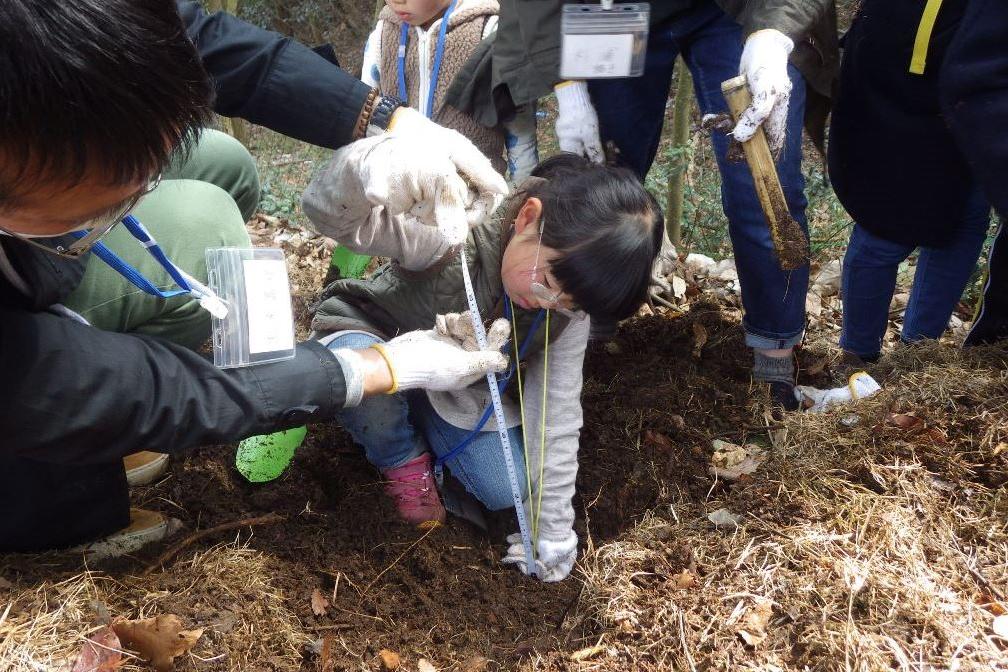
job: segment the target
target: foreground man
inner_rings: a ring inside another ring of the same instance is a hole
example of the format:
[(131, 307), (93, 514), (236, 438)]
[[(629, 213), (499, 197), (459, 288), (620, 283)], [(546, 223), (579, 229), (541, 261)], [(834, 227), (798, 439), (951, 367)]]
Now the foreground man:
[(148, 296), (86, 250), (96, 241), (64, 234), (76, 231), (110, 232), (104, 242), (162, 291), (175, 287), (165, 271), (117, 222), (132, 211), (179, 267), (205, 283), (204, 250), (220, 246), (249, 247), (243, 224), (258, 201), (258, 181), (248, 153), (224, 136), (200, 130), (211, 120), (211, 106), (317, 144), (336, 147), (368, 134), (387, 133), (386, 145), (420, 161), (363, 160), (357, 168), (361, 193), (395, 211), (424, 213), (453, 237), (507, 188), (467, 140), (386, 99), (299, 44), (224, 15), (208, 16), (194, 3), (168, 0), (9, 0), (0, 5), (0, 339), (0, 512), (0, 552), (67, 547), (117, 532), (112, 541), (125, 551), (164, 534), (166, 519), (150, 512), (131, 514), (122, 456), (141, 450), (169, 453), (323, 420), (367, 395), (420, 387), (450, 390), (507, 365), (500, 352), (468, 352), (434, 331), (409, 333), (376, 350), (334, 352), (315, 342), (299, 343), (293, 360), (229, 371), (219, 370), (192, 350), (209, 337), (209, 317), (190, 294), (163, 299)]

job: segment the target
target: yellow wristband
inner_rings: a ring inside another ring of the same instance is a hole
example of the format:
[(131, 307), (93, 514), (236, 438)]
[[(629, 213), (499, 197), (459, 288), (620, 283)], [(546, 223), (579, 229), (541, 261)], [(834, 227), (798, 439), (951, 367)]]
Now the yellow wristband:
[(383, 345), (379, 343), (374, 343), (370, 347), (378, 352), (385, 361), (389, 371), (392, 382), (392, 386), (385, 394), (393, 394), (397, 392), (399, 387), (398, 380), (389, 355)]
[(556, 84), (553, 88), (556, 90), (573, 84), (578, 80), (566, 80)]

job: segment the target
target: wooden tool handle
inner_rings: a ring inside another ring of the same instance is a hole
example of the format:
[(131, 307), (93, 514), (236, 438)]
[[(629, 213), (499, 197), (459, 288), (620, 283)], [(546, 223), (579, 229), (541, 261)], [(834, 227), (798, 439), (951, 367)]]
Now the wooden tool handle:
[[(776, 252), (782, 269), (794, 270), (808, 263), (808, 239), (798, 223), (792, 218), (782, 189), (774, 160), (763, 128), (759, 127), (751, 139), (741, 145), (754, 180), (757, 194), (768, 223)], [(722, 82), (722, 91), (735, 124), (752, 102), (745, 75)]]

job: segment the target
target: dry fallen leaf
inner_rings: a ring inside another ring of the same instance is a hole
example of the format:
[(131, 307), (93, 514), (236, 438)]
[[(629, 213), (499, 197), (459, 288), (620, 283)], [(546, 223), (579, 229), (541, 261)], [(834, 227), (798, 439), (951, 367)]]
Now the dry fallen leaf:
[(174, 668), (173, 659), (191, 650), (203, 634), (203, 628), (192, 630), (184, 630), (180, 618), (174, 614), (163, 614), (150, 618), (130, 621), (124, 620), (113, 623), (112, 627), (122, 643), (127, 648), (137, 652), (159, 672), (171, 672)]
[(683, 571), (672, 576), (673, 581), (678, 589), (685, 589), (690, 588), (696, 585), (696, 576), (688, 569), (684, 569)]
[(741, 523), (742, 517), (731, 512), (726, 508), (721, 508), (712, 512), (707, 515), (708, 519), (717, 527), (722, 528), (735, 528)]
[(766, 629), (772, 616), (772, 602), (765, 598), (757, 598), (753, 607), (748, 610), (738, 634), (748, 646), (756, 646), (767, 638)]
[(650, 430), (645, 430), (644, 439), (646, 443), (653, 445), (662, 450), (667, 451), (672, 451), (674, 448), (674, 444), (668, 437), (661, 433)]
[(694, 358), (700, 358), (702, 350), (708, 339), (708, 333), (704, 325), (698, 322), (694, 322), (692, 326), (694, 335), (693, 342), (692, 354)]
[(576, 662), (588, 660), (598, 655), (606, 650), (606, 646), (601, 644), (600, 644), (582, 649), (570, 654), (570, 659)]
[(327, 598), (323, 596), (317, 587), (312, 590), (310, 598), (312, 611), (315, 616), (323, 616), (325, 615), (330, 604)]
[(687, 286), (686, 280), (674, 274), (671, 278), (672, 295), (677, 299), (682, 299), (686, 296)]
[(490, 661), (486, 658), (480, 655), (473, 655), (465, 661), (462, 667), (462, 672), (485, 672), (488, 666)]
[(712, 445), (715, 451), (711, 459), (710, 474), (728, 481), (738, 481), (742, 476), (753, 474), (766, 459), (764, 451), (758, 446), (754, 444), (740, 446), (721, 440), (713, 440)]
[(1008, 443), (1004, 442), (999, 442), (997, 446), (994, 449), (993, 454), (996, 456), (1002, 453), (1008, 453)]
[(89, 636), (81, 648), (71, 672), (112, 672), (118, 669), (123, 663), (120, 651), (122, 647), (119, 639), (111, 627), (106, 626)]
[(438, 672), (437, 669), (430, 662), (423, 658), (418, 660), (418, 672)]
[(888, 423), (903, 430), (907, 433), (911, 433), (916, 432), (922, 429), (924, 425), (924, 421), (919, 417), (909, 414), (901, 414), (891, 413), (887, 420)]
[(386, 649), (381, 649), (378, 654), (382, 670), (385, 672), (393, 672), (399, 669), (401, 662), (400, 656), (396, 652)]

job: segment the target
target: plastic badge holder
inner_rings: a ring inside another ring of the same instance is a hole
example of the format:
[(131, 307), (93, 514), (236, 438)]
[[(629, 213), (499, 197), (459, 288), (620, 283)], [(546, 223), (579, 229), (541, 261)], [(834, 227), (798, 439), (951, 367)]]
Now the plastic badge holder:
[(650, 3), (620, 3), (605, 9), (603, 5), (578, 4), (567, 4), (563, 6), (561, 18), (562, 45), (560, 74), (563, 79), (580, 79), (634, 77), (642, 75), (644, 70), (649, 23)]
[(295, 342), (293, 316), (285, 257), (280, 249), (211, 248), (206, 251), (209, 285), (230, 308), (224, 319), (212, 318), (214, 364), (221, 368), (235, 368), (290, 359), (295, 356)]

